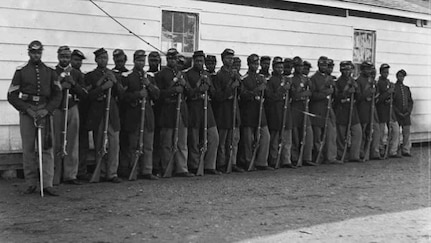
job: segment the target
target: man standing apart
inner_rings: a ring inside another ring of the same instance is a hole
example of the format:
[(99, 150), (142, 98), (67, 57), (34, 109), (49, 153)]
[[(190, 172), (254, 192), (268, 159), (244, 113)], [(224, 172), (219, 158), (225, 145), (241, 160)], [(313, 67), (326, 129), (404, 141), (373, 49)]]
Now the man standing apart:
[(45, 65), (41, 60), (43, 48), (42, 43), (36, 40), (31, 42), (28, 47), (28, 53), (30, 60), (25, 65), (17, 67), (8, 92), (8, 101), (12, 105), (20, 112), (20, 129), (22, 141), (23, 157), (23, 169), (27, 187), (24, 193), (29, 194), (36, 191), (38, 178), (38, 165), (35, 155), (35, 143), (37, 140), (37, 128), (41, 127), (43, 136), (42, 140), (43, 176), (43, 190), (47, 195), (58, 196), (58, 193), (53, 189), (54, 157), (52, 145), (52, 132), (50, 124), (54, 110), (60, 105), (62, 97), (60, 84), (57, 80), (57, 76), (55, 70)]

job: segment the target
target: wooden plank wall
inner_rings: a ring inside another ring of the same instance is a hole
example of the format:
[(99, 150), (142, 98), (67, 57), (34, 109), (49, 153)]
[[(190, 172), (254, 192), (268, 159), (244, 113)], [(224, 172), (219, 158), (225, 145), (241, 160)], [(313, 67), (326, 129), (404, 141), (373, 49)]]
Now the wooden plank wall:
[[(339, 61), (352, 59), (353, 33), (354, 28), (375, 30), (377, 34), (376, 65), (386, 62), (392, 66), (390, 79), (395, 81), (395, 72), (402, 68), (408, 72), (406, 83), (411, 86), (415, 101), (413, 124), (413, 139), (417, 141), (422, 140), (429, 140), (428, 134), (431, 129), (431, 100), (428, 95), (431, 90), (430, 74), (431, 62), (431, 29), (415, 27), (416, 25), (353, 17), (339, 17), (304, 13), (192, 0), (162, 0), (158, 1), (142, 0), (104, 0), (97, 3), (136, 33), (157, 47), (161, 47), (161, 10), (167, 10), (191, 12), (199, 14), (199, 48), (217, 56), (218, 66), (221, 65), (220, 52), (227, 47), (234, 49), (243, 62), (243, 73), (246, 69), (246, 57), (253, 52), (262, 55), (289, 57), (298, 55), (311, 62), (315, 71), (317, 58), (323, 54), (335, 60), (336, 68), (335, 75), (339, 75), (338, 68)], [(128, 33), (105, 15), (87, 0), (71, 0), (67, 1), (47, 0), (1, 0), (0, 5), (0, 65), (3, 69), (0, 73), (0, 108), (3, 114), (0, 118), (0, 137), (7, 138), (0, 140), (0, 153), (18, 152), (21, 148), (18, 122), (18, 113), (6, 102), (6, 95), (15, 67), (27, 61), (27, 44), (34, 39), (40, 39), (45, 45), (43, 60), (50, 65), (56, 65), (56, 51), (58, 46), (66, 44), (73, 48), (78, 48), (84, 52), (88, 58), (84, 63), (83, 70), (88, 71), (94, 68), (94, 58), (92, 52), (99, 47), (104, 47), (111, 53), (116, 48), (123, 48), (131, 59), (133, 51), (137, 49), (152, 51), (153, 49)]]

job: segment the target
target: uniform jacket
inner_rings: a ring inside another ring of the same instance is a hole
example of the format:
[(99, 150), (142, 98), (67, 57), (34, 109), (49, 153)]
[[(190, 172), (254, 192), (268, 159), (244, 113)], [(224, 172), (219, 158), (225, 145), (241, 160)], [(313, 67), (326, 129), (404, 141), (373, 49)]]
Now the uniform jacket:
[[(289, 84), (291, 82), (289, 78), (282, 75), (272, 75), (269, 79), (266, 90), (265, 95), (265, 109), (268, 125), (269, 130), (282, 130), (282, 124), (284, 109), (284, 105), (286, 96), (286, 92), (282, 89), (281, 85), (283, 77), (288, 80)], [(285, 117), (286, 121), (285, 125), (285, 129), (292, 129), (292, 118), (290, 105), (290, 101), (288, 101), (287, 112), (286, 110)]]
[[(310, 84), (310, 88), (312, 95), (310, 98), (310, 112), (316, 115), (316, 117), (311, 117), (311, 123), (313, 126), (324, 127), (325, 123), (325, 119), (328, 107), (328, 97), (323, 91), (330, 88), (331, 85), (335, 90), (335, 84), (332, 77), (326, 74), (317, 71), (310, 79), (311, 83)], [(332, 103), (330, 106), (332, 111)]]
[[(107, 72), (112, 71), (108, 69), (97, 68), (90, 72), (85, 75), (85, 83), (91, 85), (88, 95), (90, 106), (87, 119), (86, 125), (87, 129), (92, 130), (97, 130), (100, 124), (103, 120), (105, 115), (106, 100), (107, 90), (102, 90), (102, 87), (97, 85), (98, 80)], [(120, 120), (118, 106), (117, 102), (117, 98), (121, 92), (121, 84), (117, 81), (112, 88), (109, 115), (109, 122), (115, 131), (120, 131)]]
[[(157, 118), (158, 122), (159, 122), (158, 126), (162, 128), (175, 128), (176, 124), (176, 120), (177, 94), (170, 89), (175, 85), (174, 79), (176, 76), (178, 71), (169, 67), (164, 67), (156, 76), (156, 84), (160, 90), (160, 99), (159, 97), (160, 113), (159, 118)], [(181, 116), (186, 127), (188, 126), (188, 111), (187, 106), (185, 101), (186, 95), (187, 90), (185, 88), (182, 98), (180, 109)]]
[[(212, 101), (213, 112), (218, 129), (233, 129), (233, 101), (234, 89), (232, 89), (231, 85), (234, 80), (232, 71), (223, 66), (217, 73), (213, 82), (214, 88), (214, 92), (212, 95), (213, 100)], [(240, 108), (237, 103), (236, 126), (239, 126), (241, 122), (240, 115)], [(240, 92), (238, 87), (238, 96)]]
[[(60, 105), (62, 98), (61, 87), (57, 79), (57, 75), (54, 69), (47, 66), (42, 62), (36, 63), (29, 62), (24, 65), (17, 68), (13, 77), (8, 93), (8, 102), (19, 111), (25, 113), (27, 109), (36, 106), (47, 109), (51, 114)], [(36, 101), (24, 100), (25, 95), (36, 96), (40, 97), (41, 101)]]
[[(125, 109), (124, 114), (124, 129), (129, 132), (139, 130), (141, 122), (141, 109), (142, 99), (139, 94), (143, 87), (143, 82), (145, 74), (144, 70), (139, 70), (134, 68), (131, 72), (123, 73), (123, 83), (127, 88), (124, 94), (123, 99)], [(146, 88), (149, 94), (147, 98), (146, 98), (144, 128), (149, 131), (154, 131), (155, 126), (155, 122), (153, 108), (151, 104), (153, 100), (159, 99), (160, 91), (155, 84), (155, 80), (149, 77), (147, 77), (150, 83)]]
[[(189, 114), (189, 128), (204, 128), (204, 92), (200, 92), (197, 84), (201, 78), (201, 74), (207, 76), (210, 83), (210, 88), (208, 92), (209, 97), (214, 91), (214, 87), (211, 84), (210, 74), (206, 71), (201, 71), (195, 68), (192, 68), (186, 71), (184, 76), (187, 82), (190, 87), (187, 98), (187, 103)], [(216, 126), (210, 99), (208, 101), (208, 107), (207, 111), (208, 119), (207, 127), (210, 128)]]
[[(300, 127), (302, 128), (304, 120), (304, 115), (303, 111), (305, 111), (305, 105), (306, 97), (305, 97), (301, 94), (308, 89), (310, 82), (309, 78), (301, 74), (294, 74), (291, 78), (291, 89), (290, 93), (292, 98), (291, 106), (292, 114), (292, 127)], [(309, 118), (307, 121), (307, 126), (311, 125), (310, 120)]]
[[(356, 81), (358, 85), (359, 89), (359, 94), (357, 106), (359, 117), (362, 124), (366, 123), (370, 123), (371, 111), (371, 106), (372, 94), (370, 90), (372, 86), (370, 82), (369, 83), (369, 78), (363, 76), (359, 76)], [(374, 117), (374, 122), (378, 122), (377, 110), (375, 108)], [(378, 93), (378, 89), (377, 85), (375, 85), (376, 89), (376, 93)], [(375, 80), (373, 80), (374, 84), (376, 84)]]
[[(380, 123), (385, 123), (389, 122), (390, 98), (390, 94), (391, 93), (387, 92), (390, 86), (390, 82), (389, 79), (384, 79), (383, 77), (379, 77), (377, 84), (379, 92), (379, 97), (376, 104), (376, 107)], [(396, 120), (394, 112), (393, 115), (392, 120)]]
[(355, 125), (360, 123), (359, 118), (357, 107), (357, 100), (359, 96), (359, 90), (356, 84), (356, 82), (352, 77), (348, 77), (340, 76), (336, 83), (336, 93), (334, 94), (335, 104), (336, 123), (342, 125), (347, 126), (348, 124), (350, 109), (350, 101), (346, 100), (350, 98), (350, 94), (346, 91), (353, 86), (356, 87), (356, 91), (354, 95), (354, 101), (352, 115), (351, 125)]
[[(264, 82), (266, 82), (264, 76), (260, 74), (248, 72), (243, 78), (241, 85), (240, 100), (239, 104), (242, 124), (241, 125), (245, 127), (258, 127), (259, 114), (260, 110), (260, 100), (256, 99), (256, 98), (261, 96), (261, 91), (256, 91), (255, 89)], [(265, 112), (263, 108), (261, 116), (261, 127), (267, 126), (267, 122)]]
[(395, 90), (393, 95), (393, 104), (394, 112), (398, 121), (399, 125), (406, 126), (411, 125), (411, 114), (413, 107), (413, 101), (410, 89), (409, 87), (405, 85), (401, 82), (396, 82), (395, 86)]
[[(80, 71), (72, 68), (70, 72), (70, 74), (71, 78), (75, 81), (75, 85), (72, 86), (69, 91), (69, 103), (68, 108), (70, 108), (78, 104), (78, 101), (87, 97), (88, 93), (88, 92), (85, 88), (85, 86), (84, 77)], [(60, 76), (62, 72), (63, 73), (65, 69), (57, 65), (55, 69), (57, 75)], [(63, 92), (63, 96), (60, 107), (57, 108), (62, 109), (64, 108), (66, 99), (65, 94), (65, 89)], [(61, 78), (60, 81), (61, 83), (65, 82), (65, 78)]]

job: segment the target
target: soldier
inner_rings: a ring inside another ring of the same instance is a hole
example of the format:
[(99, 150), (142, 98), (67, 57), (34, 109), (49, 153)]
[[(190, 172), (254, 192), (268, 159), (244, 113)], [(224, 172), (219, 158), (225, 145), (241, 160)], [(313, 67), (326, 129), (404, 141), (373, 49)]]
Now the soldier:
[[(134, 158), (134, 154), (139, 150), (139, 140), (140, 126), (141, 122), (144, 122), (143, 140), (143, 145), (142, 154), (138, 155), (138, 163), (140, 170), (138, 178), (153, 180), (157, 180), (159, 178), (153, 175), (153, 146), (154, 130), (155, 126), (154, 121), (154, 115), (151, 101), (159, 98), (160, 91), (156, 85), (154, 79), (149, 79), (146, 72), (144, 70), (146, 55), (144, 50), (136, 50), (133, 56), (134, 67), (129, 73), (123, 73), (124, 78), (123, 81), (125, 86), (128, 87), (124, 94), (124, 102), (126, 105), (125, 111), (124, 126), (129, 137), (129, 158)], [(141, 105), (144, 99), (146, 99), (144, 121), (141, 120)], [(133, 161), (130, 161), (129, 168), (133, 166)]]
[[(88, 96), (90, 101), (90, 107), (86, 125), (89, 130), (92, 130), (95, 138), (95, 148), (96, 156), (99, 156), (99, 152), (102, 148), (103, 144), (103, 133), (107, 132), (108, 138), (108, 152), (106, 158), (101, 158), (103, 162), (102, 167), (102, 174), (105, 174), (105, 179), (114, 183), (120, 183), (122, 179), (118, 178), (117, 172), (119, 161), (119, 141), (120, 121), (118, 107), (116, 98), (121, 95), (122, 90), (122, 86), (117, 80), (113, 71), (107, 69), (108, 59), (108, 53), (103, 47), (94, 52), (97, 68), (85, 75), (85, 82), (91, 86)], [(109, 114), (108, 129), (104, 132), (104, 123), (106, 110), (105, 109), (109, 91), (111, 91), (112, 97), (110, 101)]]
[[(239, 107), (240, 105), (241, 123), (241, 144), (243, 147), (242, 151), (243, 153), (240, 157), (243, 164), (247, 165), (251, 162), (254, 146), (258, 146), (256, 157), (256, 169), (261, 170), (273, 170), (273, 168), (268, 166), (268, 160), (270, 136), (267, 124), (266, 116), (264, 110), (260, 111), (260, 105), (261, 99), (264, 99), (263, 93), (266, 88), (266, 80), (264, 76), (256, 72), (259, 66), (259, 56), (256, 54), (251, 54), (247, 59), (248, 66), (249, 68), (247, 74), (242, 78)], [(256, 133), (260, 133), (260, 141), (256, 141)], [(260, 127), (260, 131), (256, 130)], [(258, 145), (253, 143), (258, 142)]]
[[(362, 138), (360, 156), (362, 158), (364, 157), (366, 144), (368, 140), (369, 135), (371, 139), (370, 152), (370, 158), (373, 160), (380, 159), (379, 148), (379, 130), (377, 113), (376, 110), (371, 118), (371, 106), (376, 104), (371, 103), (373, 94), (375, 97), (377, 89), (375, 85), (376, 83), (373, 76), (373, 65), (368, 62), (363, 62), (360, 67), (361, 70), (360, 75), (356, 80), (358, 85), (360, 94), (357, 103), (357, 107), (363, 133)], [(371, 119), (373, 119), (373, 127), (370, 129)], [(369, 134), (372, 129), (373, 133)]]
[(308, 77), (308, 76), (310, 72), (310, 70), (312, 67), (311, 63), (307, 61), (304, 61), (303, 64), (304, 65), (303, 68), (303, 75), (307, 77)]
[[(199, 146), (206, 141), (202, 141), (200, 131), (204, 131), (204, 99), (206, 99), (205, 92), (208, 94), (215, 92), (208, 72), (204, 70), (205, 55), (203, 51), (195, 51), (193, 55), (193, 67), (185, 72), (185, 79), (190, 87), (191, 88), (187, 96), (187, 104), (189, 112), (188, 141), (188, 167), (191, 172), (196, 173), (200, 160), (201, 151)], [(204, 156), (204, 168), (205, 174), (209, 174), (220, 175), (221, 173), (216, 168), (216, 163), (217, 149), (219, 142), (219, 137), (210, 101), (208, 101), (207, 112), (207, 150)]]
[(127, 62), (127, 56), (122, 49), (115, 49), (113, 52), (113, 59), (115, 66), (112, 70), (118, 76), (122, 75), (121, 74), (129, 71), (125, 66)]
[[(213, 82), (214, 89), (212, 106), (219, 134), (219, 143), (217, 153), (217, 169), (225, 172), (227, 163), (231, 158), (232, 164), (232, 172), (244, 172), (244, 170), (237, 166), (237, 159), (238, 145), (240, 133), (238, 128), (240, 124), (240, 118), (239, 109), (236, 110), (235, 119), (235, 125), (236, 129), (233, 129), (234, 107), (239, 108), (234, 95), (236, 90), (240, 84), (240, 76), (237, 69), (233, 69), (234, 50), (229, 49), (225, 49), (221, 54), (223, 65), (217, 73)], [(229, 157), (231, 153), (232, 158)]]
[(234, 57), (233, 60), (232, 69), (237, 70), (237, 71), (241, 76), (240, 72), (241, 74), (240, 70), (241, 72), (241, 59), (238, 57)]
[(71, 60), (70, 62), (72, 67), (77, 70), (81, 72), (82, 74), (82, 71), (80, 69), (82, 65), (83, 60), (87, 58), (85, 56), (80, 50), (76, 49), (72, 51), (71, 56)]
[(411, 149), (410, 132), (411, 120), (410, 116), (413, 108), (413, 101), (410, 89), (409, 87), (403, 84), (404, 79), (407, 74), (405, 70), (401, 69), (396, 73), (397, 81), (395, 85), (393, 100), (393, 105), (395, 114), (400, 127), (402, 128), (402, 134), (403, 140), (401, 148), (401, 152), (402, 156), (411, 157)]
[(41, 60), (43, 47), (40, 41), (34, 40), (28, 46), (29, 62), (17, 68), (8, 91), (8, 101), (13, 107), (19, 111), (20, 121), (20, 129), (22, 141), (23, 157), (23, 169), (27, 187), (24, 193), (29, 194), (36, 191), (38, 178), (38, 166), (35, 156), (35, 145), (38, 127), (42, 127), (42, 137), (43, 177), (43, 190), (47, 195), (58, 196), (58, 193), (53, 188), (53, 179), (54, 169), (52, 141), (52, 130), (50, 124), (54, 110), (59, 106), (62, 98), (61, 89), (55, 70), (45, 65)]
[[(292, 116), (292, 156), (291, 158), (295, 165), (297, 163), (299, 158), (301, 145), (301, 141), (305, 133), (305, 143), (301, 146), (304, 146), (303, 159), (303, 164), (311, 166), (317, 165), (312, 162), (313, 135), (313, 131), (311, 127), (310, 119), (307, 119), (306, 124), (306, 131), (304, 131), (304, 116), (309, 114), (303, 113), (305, 110), (306, 99), (311, 96), (311, 92), (309, 89), (310, 81), (302, 74), (303, 64), (303, 60), (299, 57), (295, 57), (293, 61), (294, 71), (293, 77), (291, 79), (291, 92), (292, 100), (291, 104)], [(286, 68), (284, 71), (286, 72)]]
[[(316, 160), (323, 158), (323, 162), (328, 164), (335, 163), (341, 163), (337, 159), (336, 133), (335, 120), (335, 114), (332, 107), (332, 94), (334, 93), (335, 85), (333, 77), (329, 75), (333, 67), (328, 69), (328, 58), (322, 55), (318, 60), (318, 71), (310, 78), (311, 84), (310, 89), (312, 93), (310, 100), (310, 112), (317, 116), (311, 118), (312, 129), (313, 129), (315, 159), (316, 163), (320, 162)], [(324, 152), (322, 158), (317, 158), (320, 148)], [(325, 131), (326, 133), (326, 140), (322, 141)], [(322, 143), (324, 143), (323, 149), (322, 147)]]
[[(399, 126), (396, 119), (392, 104), (391, 105), (395, 85), (389, 81), (388, 77), (389, 73), (390, 66), (387, 64), (382, 64), (379, 69), (380, 75), (377, 84), (379, 92), (379, 97), (377, 100), (376, 106), (379, 122), (380, 140), (380, 144), (379, 148), (380, 152), (380, 155), (383, 155), (385, 150), (385, 143), (384, 139), (385, 135), (385, 129), (387, 125), (388, 131), (386, 142), (386, 146), (389, 146), (389, 157), (400, 158), (401, 156), (397, 154), (399, 139)], [(390, 110), (392, 105), (392, 112)], [(391, 132), (389, 135), (389, 130)], [(392, 114), (392, 117), (389, 115)]]
[(216, 66), (216, 56), (212, 55), (207, 55), (205, 59), (205, 64), (206, 70), (210, 75), (214, 75), (216, 74), (215, 70)]
[(329, 59), (329, 57), (327, 62), (328, 64), (326, 71), (326, 73), (330, 78), (331, 76), (334, 81), (337, 79), (336, 76), (332, 75), (334, 67), (334, 63), (333, 59)]
[[(266, 116), (268, 121), (268, 126), (270, 133), (270, 148), (268, 162), (270, 166), (274, 167), (278, 156), (278, 149), (281, 149), (281, 153), (280, 158), (282, 167), (293, 168), (297, 168), (291, 164), (292, 129), (292, 118), (290, 108), (290, 101), (288, 100), (286, 111), (284, 109), (285, 99), (286, 99), (290, 99), (288, 94), (290, 89), (290, 79), (283, 75), (283, 59), (280, 57), (274, 57), (272, 65), (273, 71), (267, 85), (265, 105)], [(283, 119), (285, 119), (284, 127), (285, 131), (281, 132), (283, 125)], [(281, 139), (281, 148), (278, 147)], [(283, 118), (283, 113), (286, 116)], [(281, 134), (284, 137), (280, 137)]]
[(259, 74), (261, 74), (268, 80), (271, 75), (269, 71), (269, 70), (271, 63), (271, 58), (268, 56), (262, 56), (260, 59), (260, 63), (261, 69), (259, 70)]
[(293, 64), (293, 60), (290, 58), (285, 58), (283, 64), (284, 69), (283, 71), (283, 75), (288, 76), (290, 76), (292, 73)]
[[(56, 153), (54, 159), (55, 168), (54, 171), (54, 184), (59, 184), (62, 178), (64, 183), (78, 185), (82, 184), (77, 179), (79, 160), (79, 128), (80, 120), (78, 106), (79, 99), (85, 99), (88, 93), (86, 89), (85, 89), (84, 78), (81, 72), (71, 67), (71, 49), (67, 46), (60, 46), (57, 52), (59, 62), (55, 69), (57, 74), (60, 78), (61, 85), (63, 90), (63, 98), (60, 106), (55, 110), (53, 118), (54, 120), (54, 125), (55, 149)], [(63, 140), (64, 138), (66, 142), (66, 147), (64, 147)], [(66, 99), (68, 99), (68, 107), (66, 107)], [(67, 127), (66, 131), (64, 126), (66, 121)], [(67, 118), (65, 114), (65, 109), (67, 109)]]
[[(342, 61), (340, 64), (340, 69), (341, 75), (336, 82), (335, 105), (335, 109), (337, 128), (337, 154), (338, 158), (342, 158), (345, 146), (350, 146), (350, 151), (349, 156), (346, 156), (347, 160), (353, 162), (360, 162), (360, 147), (362, 140), (362, 130), (359, 119), (356, 102), (359, 96), (359, 89), (357, 83), (352, 77), (352, 70), (354, 67), (350, 61)], [(352, 144), (346, 144), (346, 134), (350, 133), (351, 138), (349, 142)], [(350, 130), (347, 131), (349, 122), (350, 120)], [(353, 93), (353, 100), (351, 99)]]
[(188, 115), (187, 106), (183, 100), (181, 100), (179, 125), (178, 130), (178, 151), (173, 156), (172, 154), (173, 136), (176, 124), (177, 105), (177, 99), (179, 94), (183, 95), (186, 91), (186, 83), (177, 64), (178, 60), (178, 51), (173, 48), (168, 50), (166, 57), (167, 61), (167, 66), (160, 71), (156, 76), (156, 83), (160, 90), (160, 112), (159, 125), (161, 128), (160, 135), (162, 151), (161, 156), (162, 167), (166, 169), (172, 156), (176, 166), (176, 175), (182, 177), (192, 177), (195, 175), (188, 172), (187, 163), (188, 158), (187, 137)]
[(149, 68), (147, 72), (147, 74), (150, 73), (156, 74), (159, 70), (160, 65), (161, 61), (160, 55), (157, 51), (153, 51), (149, 53), (148, 58), (148, 62)]

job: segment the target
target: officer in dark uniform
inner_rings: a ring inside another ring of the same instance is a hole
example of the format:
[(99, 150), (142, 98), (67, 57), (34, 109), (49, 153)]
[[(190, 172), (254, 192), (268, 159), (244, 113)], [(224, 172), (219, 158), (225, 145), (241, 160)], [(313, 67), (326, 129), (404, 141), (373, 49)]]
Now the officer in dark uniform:
[(217, 61), (216, 60), (216, 56), (212, 55), (207, 55), (205, 58), (205, 63), (206, 71), (211, 75), (215, 75), (216, 72), (215, 71)]
[(271, 75), (269, 71), (269, 69), (271, 65), (271, 58), (268, 56), (262, 56), (260, 59), (260, 65), (261, 69), (259, 70), (259, 74), (261, 74), (268, 80)]
[(290, 76), (292, 73), (293, 64), (293, 60), (290, 58), (285, 58), (283, 64), (284, 69), (283, 71), (283, 75), (288, 76)]
[(103, 141), (105, 109), (107, 100), (107, 93), (111, 87), (112, 97), (110, 101), (108, 131), (108, 152), (104, 159), (102, 166), (102, 175), (105, 174), (105, 179), (114, 183), (120, 183), (121, 179), (117, 177), (117, 172), (119, 161), (119, 141), (120, 121), (117, 100), (123, 90), (121, 85), (117, 80), (113, 71), (107, 69), (108, 59), (107, 51), (103, 48), (94, 51), (97, 68), (85, 75), (85, 82), (91, 85), (88, 96), (90, 101), (90, 107), (86, 125), (89, 130), (92, 130), (95, 138), (95, 148), (96, 156), (100, 156), (98, 154), (103, 145)]
[[(370, 147), (370, 159), (380, 159), (379, 144), (379, 124), (377, 113), (375, 108), (374, 112), (373, 117), (371, 117), (371, 107), (372, 95), (376, 96), (377, 91), (377, 87), (372, 73), (373, 71), (373, 65), (368, 62), (363, 62), (360, 66), (361, 71), (360, 76), (355, 80), (358, 85), (360, 94), (357, 103), (357, 107), (363, 133), (361, 146), (360, 157), (363, 158), (365, 151), (365, 145), (370, 132), (370, 122), (373, 118), (373, 134), (371, 134), (372, 140)], [(374, 89), (372, 87), (374, 82)]]
[(288, 104), (285, 115), (285, 131), (281, 134), (283, 119), (285, 98), (290, 99), (288, 94), (290, 90), (290, 78), (283, 75), (283, 59), (280, 57), (274, 57), (272, 65), (273, 72), (267, 84), (265, 104), (265, 110), (268, 123), (268, 127), (270, 132), (270, 146), (268, 162), (270, 166), (274, 167), (277, 159), (280, 138), (280, 134), (283, 135), (282, 139), (281, 161), (282, 167), (297, 168), (292, 165), (291, 160), (292, 132), (292, 119), (289, 100), (287, 104)]
[(240, 110), (237, 102), (236, 104), (237, 110), (235, 120), (236, 129), (233, 129), (233, 113), (235, 88), (239, 88), (240, 84), (240, 79), (239, 69), (233, 69), (234, 50), (230, 49), (225, 49), (221, 54), (223, 65), (216, 75), (213, 81), (214, 89), (212, 105), (215, 118), (219, 134), (219, 143), (217, 153), (217, 168), (225, 172), (225, 168), (230, 158), (229, 157), (230, 146), (232, 143), (232, 172), (244, 172), (244, 170), (237, 166), (237, 160), (238, 144), (240, 136), (239, 128), (240, 122)]
[[(84, 78), (81, 72), (73, 68), (70, 63), (71, 59), (71, 49), (67, 46), (62, 46), (57, 50), (59, 63), (57, 65), (55, 69), (57, 74), (60, 78), (61, 85), (63, 90), (63, 98), (61, 104), (54, 113), (54, 120), (55, 154), (54, 160), (55, 164), (54, 177), (54, 184), (59, 184), (62, 178), (64, 183), (78, 185), (82, 184), (77, 179), (79, 160), (79, 130), (80, 120), (78, 106), (79, 99), (85, 99), (88, 93), (86, 89), (85, 90)], [(63, 147), (64, 131), (66, 132), (66, 151), (62, 151)], [(64, 119), (67, 118), (67, 130), (64, 130)], [(66, 101), (68, 98), (67, 117), (65, 117)], [(65, 96), (68, 89), (69, 96)]]
[(312, 67), (311, 63), (307, 61), (304, 61), (303, 64), (303, 75), (307, 77), (308, 77), (308, 76), (310, 72), (310, 70)]
[[(291, 101), (292, 117), (292, 161), (296, 164), (299, 158), (300, 151), (302, 138), (304, 133), (303, 129), (304, 125), (304, 118), (305, 104), (306, 98), (311, 96), (311, 91), (309, 90), (310, 80), (302, 74), (303, 64), (303, 60), (299, 57), (295, 57), (293, 61), (294, 71), (293, 77), (291, 79), (291, 91), (292, 103)], [(304, 145), (303, 164), (312, 166), (317, 164), (312, 162), (313, 134), (313, 131), (311, 125), (310, 119), (307, 119), (306, 128), (305, 144)]]
[[(362, 140), (362, 130), (359, 119), (357, 108), (357, 100), (359, 96), (359, 89), (357, 83), (352, 77), (352, 68), (354, 68), (352, 61), (342, 61), (340, 64), (340, 69), (341, 75), (336, 82), (335, 105), (335, 109), (337, 128), (337, 154), (338, 158), (342, 157), (343, 152), (346, 140), (346, 133), (351, 133), (351, 140), (349, 156), (346, 155), (347, 160), (354, 162), (360, 162), (360, 147)], [(351, 126), (350, 131), (347, 131), (347, 127), (349, 122), (349, 117), (351, 111)], [(353, 110), (350, 111), (351, 102), (353, 102)], [(354, 99), (351, 100), (352, 93)]]
[[(399, 139), (399, 126), (395, 114), (394, 110), (390, 111), (391, 94), (393, 95), (395, 86), (394, 83), (391, 83), (388, 78), (390, 66), (385, 63), (380, 66), (380, 76), (377, 82), (379, 93), (379, 97), (377, 100), (376, 107), (379, 120), (380, 140), (379, 150), (381, 155), (384, 154), (385, 144), (385, 130), (387, 126), (388, 130), (390, 125), (391, 127), (392, 134), (387, 134), (386, 139), (386, 146), (389, 146), (389, 157), (399, 158), (401, 156), (397, 154)], [(392, 112), (392, 117), (389, 117), (390, 112)]]
[(80, 50), (76, 49), (72, 51), (71, 56), (71, 60), (70, 62), (72, 67), (77, 70), (81, 72), (82, 74), (82, 71), (80, 69), (82, 65), (83, 60), (87, 58), (85, 56)]
[(242, 77), (242, 79), (239, 106), (240, 104), (241, 124), (241, 139), (242, 153), (240, 156), (242, 163), (248, 166), (251, 160), (253, 152), (253, 145), (256, 133), (260, 132), (261, 136), (256, 157), (256, 169), (261, 170), (273, 170), (273, 168), (268, 166), (268, 160), (270, 136), (267, 124), (266, 116), (264, 110), (262, 110), (261, 117), (260, 131), (257, 131), (258, 127), (261, 99), (264, 99), (262, 93), (266, 88), (266, 80), (264, 76), (256, 72), (259, 66), (259, 56), (256, 54), (252, 54), (246, 59), (249, 67), (247, 74)]
[[(138, 162), (140, 169), (140, 173), (138, 173), (138, 178), (153, 180), (157, 180), (159, 178), (153, 175), (153, 146), (154, 130), (155, 126), (154, 121), (154, 115), (151, 101), (159, 98), (160, 91), (156, 85), (154, 79), (149, 79), (144, 69), (146, 58), (145, 50), (137, 50), (134, 54), (134, 68), (129, 73), (123, 73), (124, 79), (123, 78), (124, 85), (128, 87), (124, 94), (124, 103), (126, 104), (126, 108), (124, 120), (124, 127), (129, 137), (129, 158), (133, 158), (134, 153), (139, 149), (139, 131), (141, 122), (141, 110), (142, 100), (146, 98), (143, 138), (143, 149)], [(130, 161), (129, 168), (131, 168), (133, 161)]]
[(35, 141), (37, 141), (37, 126), (42, 127), (43, 141), (43, 149), (42, 153), (43, 159), (43, 190), (47, 195), (58, 196), (58, 194), (53, 188), (54, 161), (53, 160), (52, 136), (51, 117), (55, 109), (60, 105), (62, 97), (61, 88), (54, 69), (47, 66), (41, 61), (43, 48), (42, 43), (36, 40), (31, 42), (28, 47), (29, 62), (17, 68), (8, 91), (8, 101), (12, 105), (19, 111), (20, 119), (20, 129), (22, 141), (23, 157), (23, 166), (26, 183), (28, 187), (24, 192), (28, 194), (36, 191), (38, 179), (38, 165), (35, 155)]
[(232, 69), (238, 70), (237, 71), (241, 76), (241, 59), (239, 57), (235, 57), (233, 58)]
[(160, 135), (162, 151), (161, 155), (162, 167), (166, 169), (172, 154), (173, 136), (176, 124), (177, 104), (177, 98), (179, 94), (182, 94), (182, 99), (180, 109), (180, 115), (178, 131), (178, 150), (174, 156), (174, 160), (176, 167), (176, 175), (183, 177), (192, 177), (195, 175), (189, 172), (187, 167), (188, 155), (187, 141), (188, 111), (187, 106), (184, 99), (187, 87), (186, 82), (181, 71), (177, 65), (179, 52), (176, 49), (172, 48), (168, 50), (166, 57), (167, 59), (167, 66), (160, 71), (156, 76), (156, 83), (160, 90), (160, 114), (159, 125), (161, 128)]
[(157, 73), (159, 70), (161, 62), (160, 54), (156, 51), (153, 51), (149, 53), (148, 58), (148, 62), (149, 68), (147, 72), (148, 73)]
[[(334, 93), (335, 85), (333, 77), (329, 75), (328, 67), (328, 58), (322, 55), (318, 60), (318, 71), (310, 78), (311, 84), (310, 89), (312, 93), (310, 100), (310, 112), (316, 115), (315, 117), (311, 117), (311, 121), (313, 132), (315, 156), (316, 158), (322, 142), (324, 143), (323, 152), (324, 152), (322, 157), (324, 163), (341, 163), (337, 159), (335, 114), (332, 107), (332, 99), (331, 95)], [(327, 130), (326, 141), (322, 141), (325, 127), (325, 121)], [(328, 121), (326, 119), (327, 111), (329, 114)], [(330, 110), (328, 111), (328, 100), (330, 103), (329, 108)], [(329, 69), (333, 69), (333, 61), (332, 64), (332, 68)], [(327, 99), (331, 98), (331, 100)]]
[[(202, 139), (203, 135), (201, 135), (204, 130), (204, 108), (205, 90), (209, 95), (215, 91), (211, 81), (210, 75), (211, 74), (204, 70), (205, 55), (203, 51), (195, 51), (193, 55), (193, 67), (186, 71), (184, 76), (186, 81), (190, 87), (187, 97), (187, 104), (189, 112), (188, 143), (188, 167), (190, 171), (196, 173), (199, 164), (200, 154), (201, 154), (199, 145), (203, 143)], [(207, 150), (204, 159), (204, 164), (205, 174), (211, 174), (220, 175), (221, 173), (216, 168), (216, 163), (217, 149), (219, 142), (219, 137), (210, 100), (208, 100), (207, 115)]]
[(401, 69), (396, 73), (397, 81), (395, 84), (394, 96), (393, 105), (395, 114), (400, 127), (402, 128), (402, 133), (403, 139), (401, 148), (401, 152), (402, 156), (411, 157), (411, 143), (410, 136), (411, 118), (410, 118), (413, 107), (413, 101), (410, 89), (409, 87), (403, 84), (404, 79), (407, 75), (405, 70)]

